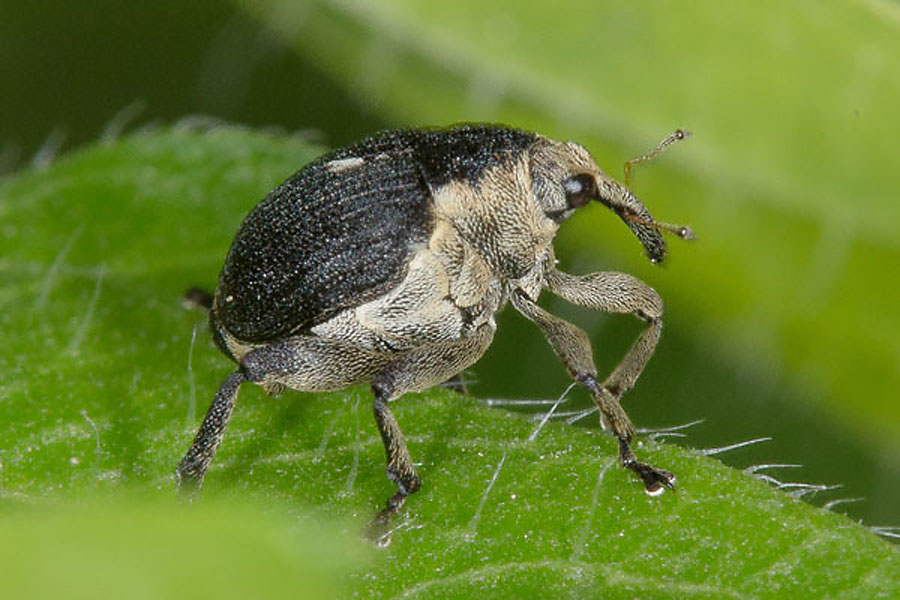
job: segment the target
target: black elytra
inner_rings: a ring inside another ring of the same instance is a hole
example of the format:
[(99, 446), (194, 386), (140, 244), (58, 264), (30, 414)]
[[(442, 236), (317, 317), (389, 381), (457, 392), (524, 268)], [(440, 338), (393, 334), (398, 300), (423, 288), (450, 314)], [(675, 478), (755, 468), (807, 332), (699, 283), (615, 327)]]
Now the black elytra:
[[(534, 143), (536, 134), (496, 125), (466, 125), (450, 129), (390, 131), (324, 155), (298, 171), (261, 201), (244, 220), (228, 253), (219, 281), (214, 311), (219, 324), (237, 338), (247, 342), (268, 342), (313, 328), (343, 310), (374, 300), (400, 283), (406, 274), (410, 246), (427, 242), (432, 230), (432, 189), (456, 180), (476, 185), (484, 170), (516, 159)], [(341, 166), (352, 169), (352, 178)]]

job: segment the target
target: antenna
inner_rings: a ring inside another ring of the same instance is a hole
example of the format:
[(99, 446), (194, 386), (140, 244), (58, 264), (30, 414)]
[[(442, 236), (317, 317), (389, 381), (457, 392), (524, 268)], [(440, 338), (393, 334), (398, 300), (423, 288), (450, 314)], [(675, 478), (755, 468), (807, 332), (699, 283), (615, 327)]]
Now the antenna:
[(624, 178), (625, 186), (630, 189), (631, 179), (631, 174), (633, 166), (642, 162), (648, 161), (654, 158), (668, 146), (676, 142), (684, 139), (691, 135), (690, 131), (680, 128), (666, 137), (652, 150), (648, 153), (626, 161), (624, 165)]
[[(691, 135), (689, 131), (679, 128), (659, 142), (655, 148), (646, 154), (626, 161), (624, 165), (624, 174), (625, 186), (630, 189), (631, 177), (633, 166), (639, 163), (652, 160), (668, 146), (684, 139)], [(646, 219), (632, 214), (624, 214), (622, 218), (638, 223), (650, 226), (662, 231), (665, 231), (685, 240), (696, 240), (696, 234), (689, 226), (673, 224)]]

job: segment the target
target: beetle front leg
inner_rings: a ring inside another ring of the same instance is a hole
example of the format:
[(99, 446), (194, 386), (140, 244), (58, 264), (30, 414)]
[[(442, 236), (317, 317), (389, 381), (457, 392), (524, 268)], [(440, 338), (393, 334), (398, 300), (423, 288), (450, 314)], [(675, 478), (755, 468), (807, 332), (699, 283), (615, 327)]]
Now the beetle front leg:
[[(614, 399), (617, 405), (622, 396), (633, 387), (655, 350), (661, 334), (662, 326), (663, 302), (657, 293), (648, 285), (631, 275), (615, 272), (601, 272), (578, 276), (572, 275), (550, 268), (544, 277), (551, 292), (574, 304), (605, 312), (632, 313), (649, 324), (620, 363), (599, 387)], [(648, 493), (657, 494), (663, 491), (663, 486), (674, 490), (675, 476), (667, 471), (656, 469), (637, 461), (628, 444), (631, 436), (619, 437), (621, 462), (640, 476), (644, 482)]]
[[(602, 385), (598, 383), (589, 338), (583, 331), (574, 325), (549, 313), (541, 308), (520, 291), (510, 298), (518, 311), (538, 325), (553, 349), (563, 362), (572, 378), (587, 388), (599, 410), (603, 424), (609, 428), (618, 439), (621, 464), (638, 475), (642, 480), (648, 493), (654, 495), (661, 493), (664, 488), (674, 489), (674, 474), (638, 461), (629, 445), (634, 433), (634, 427), (619, 401), (621, 394), (630, 389), (646, 362), (645, 352), (654, 335), (642, 336), (619, 366)], [(652, 354), (652, 345), (648, 350)]]
[(545, 277), (548, 287), (552, 293), (576, 305), (606, 312), (631, 313), (648, 323), (648, 327), (644, 330), (620, 363), (601, 385), (616, 398), (620, 398), (632, 388), (654, 352), (661, 334), (662, 326), (663, 303), (660, 297), (652, 288), (633, 276), (616, 272), (601, 272), (580, 276), (571, 275), (551, 269)]

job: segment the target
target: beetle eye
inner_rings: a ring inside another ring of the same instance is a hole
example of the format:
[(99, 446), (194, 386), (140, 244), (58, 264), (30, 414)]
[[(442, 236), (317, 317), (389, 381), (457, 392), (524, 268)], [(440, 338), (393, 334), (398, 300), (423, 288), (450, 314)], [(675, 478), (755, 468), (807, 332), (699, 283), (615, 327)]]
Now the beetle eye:
[(593, 199), (597, 198), (599, 194), (594, 177), (586, 173), (582, 173), (573, 176), (565, 180), (563, 185), (567, 200), (568, 206), (571, 209), (578, 208), (585, 205)]

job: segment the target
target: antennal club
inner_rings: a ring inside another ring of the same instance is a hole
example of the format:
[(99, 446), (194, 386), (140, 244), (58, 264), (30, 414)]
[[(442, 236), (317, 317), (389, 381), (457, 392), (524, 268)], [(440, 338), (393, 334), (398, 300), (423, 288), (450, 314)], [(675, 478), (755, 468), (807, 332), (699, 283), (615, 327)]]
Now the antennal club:
[(629, 221), (650, 226), (658, 230), (664, 231), (674, 235), (684, 240), (696, 240), (696, 235), (689, 225), (680, 225), (656, 221), (647, 220), (636, 215), (624, 214), (623, 218)]

